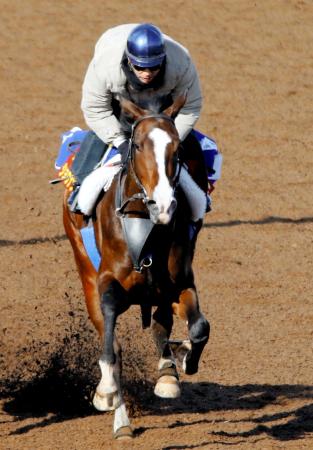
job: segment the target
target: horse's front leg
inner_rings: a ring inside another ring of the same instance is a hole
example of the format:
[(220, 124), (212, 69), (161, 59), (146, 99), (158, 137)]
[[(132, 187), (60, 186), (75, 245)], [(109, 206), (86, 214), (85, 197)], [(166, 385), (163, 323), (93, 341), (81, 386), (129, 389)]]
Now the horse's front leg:
[(204, 348), (209, 339), (210, 327), (209, 323), (200, 311), (197, 294), (195, 287), (191, 287), (183, 290), (180, 295), (178, 303), (173, 303), (173, 311), (183, 320), (187, 321), (190, 341), (190, 345), (183, 344), (185, 351), (182, 363), (182, 366), (185, 373), (189, 375), (195, 374), (198, 370), (198, 366), (201, 355)]
[(103, 345), (103, 352), (100, 358), (99, 362), (101, 373), (101, 379), (96, 389), (93, 401), (94, 406), (101, 411), (115, 410), (114, 423), (114, 434), (116, 438), (132, 437), (132, 432), (121, 390), (121, 372), (122, 368), (121, 353), (121, 348), (115, 336), (114, 331), (116, 322), (118, 315), (125, 311), (127, 308), (124, 301), (125, 297), (123, 290), (117, 282), (113, 281), (106, 283), (105, 288), (102, 281), (100, 287), (103, 291), (101, 298), (101, 307), (104, 317), (105, 329)]
[(178, 374), (176, 368), (176, 363), (171, 351), (168, 341), (173, 325), (173, 321), (171, 308), (164, 308), (158, 307), (153, 316), (152, 333), (158, 352), (160, 358), (158, 363), (159, 377), (154, 390), (155, 395), (162, 398), (176, 398), (180, 396), (181, 392)]

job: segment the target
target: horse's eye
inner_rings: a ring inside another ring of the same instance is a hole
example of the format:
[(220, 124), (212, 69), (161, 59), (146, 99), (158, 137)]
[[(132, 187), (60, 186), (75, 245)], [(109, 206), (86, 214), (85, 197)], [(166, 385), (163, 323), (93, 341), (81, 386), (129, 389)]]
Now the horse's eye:
[(139, 146), (140, 148), (139, 144), (135, 143), (134, 142), (134, 146), (136, 150), (139, 150)]

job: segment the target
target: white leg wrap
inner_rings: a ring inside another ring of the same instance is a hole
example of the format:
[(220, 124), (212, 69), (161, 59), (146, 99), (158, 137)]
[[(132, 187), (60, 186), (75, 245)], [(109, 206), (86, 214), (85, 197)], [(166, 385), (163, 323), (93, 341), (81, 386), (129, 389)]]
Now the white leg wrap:
[(114, 410), (119, 407), (122, 400), (120, 393), (119, 386), (119, 363), (114, 364), (110, 364), (100, 359), (99, 363), (101, 371), (101, 379), (96, 389), (93, 400), (93, 404), (97, 410), (101, 411), (105, 411)]
[(202, 190), (196, 183), (192, 178), (186, 169), (182, 167), (179, 180), (179, 183), (187, 199), (190, 206), (192, 215), (191, 220), (195, 222), (203, 218), (205, 214), (207, 201), (206, 198), (206, 194)]
[(102, 375), (100, 382), (97, 389), (103, 394), (108, 393), (116, 392), (118, 389), (116, 378), (118, 378), (118, 370), (117, 364), (108, 364), (107, 362), (100, 360), (99, 363), (101, 371), (101, 375)]

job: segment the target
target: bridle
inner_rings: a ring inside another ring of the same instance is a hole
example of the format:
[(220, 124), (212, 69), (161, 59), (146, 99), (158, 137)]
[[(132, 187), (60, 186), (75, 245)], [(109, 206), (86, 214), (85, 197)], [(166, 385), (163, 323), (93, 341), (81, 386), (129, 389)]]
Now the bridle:
[[(158, 208), (154, 200), (149, 197), (145, 188), (136, 173), (134, 161), (136, 147), (135, 138), (135, 133), (138, 126), (144, 120), (152, 118), (155, 119), (163, 119), (169, 121), (174, 125), (174, 120), (169, 116), (161, 113), (159, 114), (151, 114), (138, 118), (133, 124), (126, 158), (122, 169), (119, 176), (119, 183), (117, 191), (119, 194), (116, 203), (116, 214), (118, 217), (125, 216), (128, 212), (124, 210), (128, 204), (133, 201), (140, 200), (144, 203), (149, 213), (150, 217), (158, 214)], [(134, 180), (140, 191), (128, 198), (122, 201), (122, 194), (124, 190), (125, 176), (128, 166), (130, 169), (129, 174)], [(181, 168), (181, 163), (178, 157), (177, 164), (177, 169), (173, 181), (173, 189), (175, 194), (178, 185)]]

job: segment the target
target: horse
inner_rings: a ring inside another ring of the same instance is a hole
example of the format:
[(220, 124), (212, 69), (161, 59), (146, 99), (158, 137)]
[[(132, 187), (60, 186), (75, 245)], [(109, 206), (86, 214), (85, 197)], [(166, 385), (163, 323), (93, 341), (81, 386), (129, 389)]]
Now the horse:
[[(174, 119), (186, 100), (180, 96), (172, 105), (160, 113), (155, 113), (137, 106), (129, 100), (122, 101), (122, 110), (133, 123), (128, 154), (121, 170), (115, 177), (109, 190), (100, 196), (91, 219), (94, 228), (97, 246), (101, 255), (101, 262), (98, 271), (93, 267), (84, 247), (80, 230), (86, 222), (86, 217), (71, 212), (67, 202), (69, 193), (65, 191), (63, 203), (63, 220), (65, 230), (71, 244), (82, 284), (89, 316), (100, 337), (102, 352), (100, 359), (101, 378), (93, 398), (94, 407), (100, 411), (115, 410), (113, 429), (115, 438), (134, 437), (123, 398), (121, 384), (121, 346), (116, 337), (115, 328), (117, 318), (132, 305), (140, 305), (143, 327), (150, 326), (159, 357), (158, 366), (159, 375), (154, 390), (155, 395), (164, 398), (177, 398), (181, 392), (175, 356), (170, 339), (173, 323), (173, 314), (187, 322), (189, 338), (178, 345), (178, 352), (184, 373), (191, 375), (197, 372), (201, 354), (209, 338), (209, 323), (200, 310), (192, 266), (197, 235), (190, 237), (190, 206), (179, 184), (181, 166), (180, 155), (180, 142)], [(198, 232), (203, 222), (199, 221)]]

